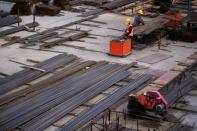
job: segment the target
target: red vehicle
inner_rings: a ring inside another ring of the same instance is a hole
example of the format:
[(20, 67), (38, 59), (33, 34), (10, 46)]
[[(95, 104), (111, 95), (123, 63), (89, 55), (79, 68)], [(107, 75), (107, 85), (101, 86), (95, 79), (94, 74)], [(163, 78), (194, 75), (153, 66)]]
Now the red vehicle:
[(166, 112), (168, 108), (168, 103), (165, 99), (160, 93), (161, 92), (155, 91), (146, 91), (148, 92), (144, 92), (144, 93), (137, 96), (130, 96), (130, 98), (128, 104), (128, 113), (139, 112), (139, 113), (142, 112), (150, 111), (158, 113), (160, 115), (164, 115)]

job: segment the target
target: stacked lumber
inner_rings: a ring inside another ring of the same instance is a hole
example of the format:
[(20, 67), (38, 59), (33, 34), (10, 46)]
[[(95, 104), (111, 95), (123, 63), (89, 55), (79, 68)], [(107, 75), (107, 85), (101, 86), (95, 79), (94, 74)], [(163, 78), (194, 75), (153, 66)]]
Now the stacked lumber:
[(60, 8), (56, 6), (43, 4), (40, 4), (36, 6), (35, 5), (36, 15), (45, 15), (54, 16), (60, 13), (61, 8)]

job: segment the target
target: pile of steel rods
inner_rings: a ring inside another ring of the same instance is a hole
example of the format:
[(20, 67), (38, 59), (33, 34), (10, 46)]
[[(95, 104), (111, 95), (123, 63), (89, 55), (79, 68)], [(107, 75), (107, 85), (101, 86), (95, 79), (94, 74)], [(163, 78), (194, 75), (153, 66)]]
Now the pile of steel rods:
[[(33, 85), (28, 87), (29, 88), (24, 88), (19, 91), (15, 92), (13, 96), (13, 94), (9, 94), (0, 98), (0, 105), (2, 105), (10, 102), (10, 101), (18, 99), (18, 98), (26, 96), (23, 100), (28, 98), (35, 94), (36, 94), (44, 90), (45, 90), (49, 89), (47, 87), (51, 84), (55, 84), (57, 82), (61, 81), (62, 79), (67, 77), (83, 69), (85, 69), (85, 67), (88, 67), (93, 65), (97, 63), (93, 61), (88, 61), (82, 62), (82, 63), (78, 61), (74, 61), (70, 66), (67, 66), (60, 71), (54, 73), (59, 75), (54, 75), (48, 78), (47, 79)], [(99, 65), (104, 64), (103, 61), (102, 63), (99, 63), (96, 65), (101, 64)], [(31, 94), (31, 95), (28, 94), (32, 93)]]
[[(18, 16), (14, 15), (10, 16), (8, 16), (0, 19), (0, 27), (8, 26), (9, 25), (19, 22), (21, 22), (21, 19), (18, 19)], [(18, 20), (19, 20), (19, 21), (18, 22)]]
[[(34, 66), (34, 67), (46, 70), (46, 72), (42, 72), (37, 70), (26, 69), (4, 79), (0, 81), (2, 88), (0, 89), (2, 94), (7, 93), (7, 94), (0, 97), (0, 129), (7, 130), (14, 129), (18, 127), (25, 130), (43, 130), (81, 105), (107, 89), (119, 81), (127, 77), (131, 73), (127, 70), (137, 63), (133, 63), (126, 65), (114, 64), (110, 64), (106, 62), (82, 61), (78, 59), (74, 56), (65, 54), (61, 54), (43, 62), (41, 62)], [(53, 73), (53, 75), (45, 79), (27, 87), (16, 91), (16, 93), (8, 93), (25, 84), (56, 70), (60, 70)]]
[(40, 45), (40, 48), (49, 48), (54, 46), (57, 45), (61, 44), (67, 41), (71, 41), (79, 39), (87, 36), (89, 34), (86, 32), (79, 32), (75, 34), (74, 35), (62, 38), (59, 39), (48, 43), (43, 43), (45, 44)]
[(100, 102), (88, 111), (85, 113), (81, 114), (74, 119), (72, 120), (66, 125), (62, 128), (62, 130), (71, 131), (76, 129), (85, 124), (93, 118), (95, 117), (102, 112), (108, 108), (123, 97), (127, 95), (132, 91), (140, 86), (152, 77), (149, 75), (142, 75), (134, 81), (130, 82), (129, 84), (124, 87), (121, 88), (113, 94), (107, 98)]
[[(97, 68), (81, 75), (68, 80), (62, 81), (59, 83), (57, 83), (48, 87), (48, 90), (44, 91), (25, 101), (23, 101), (11, 108), (9, 108), (3, 112), (0, 113), (1, 121), (4, 121), (3, 125), (6, 126), (7, 124), (13, 127), (13, 126), (28, 120), (29, 119), (31, 119), (32, 114), (39, 114), (42, 110), (44, 111), (60, 103), (61, 101), (70, 97), (82, 90), (88, 86), (88, 84), (91, 85), (95, 79), (94, 79), (88, 83), (84, 83), (86, 79), (87, 80), (103, 74), (105, 72), (110, 68), (116, 66), (114, 65), (106, 65), (102, 66), (103, 65), (96, 67)], [(31, 116), (25, 118), (26, 115), (27, 117), (30, 113), (31, 110)], [(57, 101), (54, 104), (53, 100)], [(47, 103), (46, 107), (43, 105)], [(75, 84), (75, 81), (79, 81), (77, 82)], [(32, 103), (36, 103), (37, 104), (32, 104)], [(40, 108), (44, 108), (45, 109), (40, 109)], [(84, 86), (81, 84), (85, 84)], [(13, 122), (8, 122), (11, 121)]]
[(72, 22), (69, 23), (64, 25), (52, 28), (49, 29), (35, 34), (33, 35), (22, 38), (21, 38), (7, 42), (7, 43), (0, 45), (3, 46), (7, 46), (17, 43), (24, 42), (26, 40), (35, 38), (36, 40), (36, 36), (37, 37), (45, 35), (50, 32), (54, 32), (58, 30), (58, 29), (62, 29), (66, 27), (74, 25), (85, 21), (91, 20), (95, 18), (96, 18), (96, 16), (92, 16), (90, 17), (89, 17), (82, 19)]
[(36, 65), (33, 67), (39, 68), (45, 70), (45, 72), (37, 71), (39, 70), (27, 69), (22, 71), (15, 74), (0, 81), (0, 95), (4, 94), (13, 89), (17, 87), (27, 83), (40, 77), (58, 68), (63, 66), (63, 65), (67, 64), (72, 61), (76, 59), (76, 57), (74, 56), (67, 56), (66, 54), (63, 54), (59, 55), (43, 62)]
[(115, 0), (117, 1), (113, 1), (109, 3), (105, 4), (102, 6), (100, 7), (104, 9), (110, 10), (123, 6), (131, 3), (135, 1), (133, 0)]
[(36, 21), (35, 23), (33, 22), (34, 23), (29, 23), (24, 25), (18, 26), (20, 27), (15, 27), (10, 29), (4, 30), (0, 32), (0, 37), (11, 34), (21, 31), (26, 30), (28, 28), (32, 28), (38, 26), (39, 25)]

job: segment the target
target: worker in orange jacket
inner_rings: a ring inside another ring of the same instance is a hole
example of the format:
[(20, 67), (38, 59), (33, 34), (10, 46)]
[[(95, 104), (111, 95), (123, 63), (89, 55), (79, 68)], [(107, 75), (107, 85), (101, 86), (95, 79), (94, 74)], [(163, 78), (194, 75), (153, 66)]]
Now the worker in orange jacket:
[(131, 41), (131, 45), (132, 43), (132, 39), (134, 34), (133, 29), (132, 22), (130, 18), (127, 18), (125, 21), (125, 25), (128, 27), (126, 27), (124, 36), (127, 38), (129, 38)]

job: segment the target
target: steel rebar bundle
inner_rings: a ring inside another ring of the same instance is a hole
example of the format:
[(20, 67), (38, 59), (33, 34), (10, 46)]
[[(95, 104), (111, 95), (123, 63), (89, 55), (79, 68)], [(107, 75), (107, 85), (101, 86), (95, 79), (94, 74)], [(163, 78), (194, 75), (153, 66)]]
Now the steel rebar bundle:
[[(48, 89), (47, 87), (51, 84), (53, 84), (60, 81), (66, 77), (67, 77), (87, 67), (91, 66), (97, 63), (93, 61), (86, 61), (81, 63), (78, 61), (75, 62), (73, 62), (70, 66), (66, 66), (65, 68), (60, 71), (56, 73), (52, 76), (48, 78), (47, 79), (26, 88), (22, 89), (18, 91), (13, 94), (13, 93), (0, 97), (0, 105), (4, 105), (8, 103), (13, 100), (15, 100), (15, 102), (13, 103), (17, 104), (16, 99), (22, 97), (24, 98), (19, 101), (24, 101), (28, 98), (33, 96), (35, 94), (39, 94), (37, 93)], [(31, 94), (31, 95), (28, 94), (32, 93)], [(0, 109), (1, 111), (1, 107)]]
[[(114, 72), (110, 72), (108, 77), (95, 84), (76, 95), (61, 104), (42, 114), (34, 119), (33, 119), (27, 123), (21, 126), (22, 129), (27, 130), (32, 130), (30, 129), (38, 130), (42, 130), (49, 126), (51, 124), (59, 119), (82, 104), (90, 99), (101, 92), (105, 90), (117, 82), (129, 75), (130, 74), (126, 71), (123, 70), (129, 69), (128, 68), (129, 66), (121, 68), (118, 69)], [(53, 119), (52, 117), (53, 115)]]
[(13, 75), (6, 78), (0, 81), (0, 95), (2, 95), (22, 85), (38, 78), (62, 66), (76, 59), (76, 57), (71, 55), (62, 54), (57, 56), (40, 63), (34, 66), (34, 67), (42, 69), (46, 71), (47, 72), (42, 72), (35, 70), (30, 69), (26, 69), (22, 71), (18, 72)]
[[(43, 112), (50, 108), (55, 106), (60, 103), (67, 98), (68, 98), (79, 92), (85, 88), (96, 82), (101, 80), (101, 76), (108, 70), (111, 68), (113, 69), (119, 65), (103, 65), (105, 66), (96, 67), (98, 68), (94, 70), (90, 70), (90, 71), (79, 76), (73, 78), (69, 80), (63, 81), (59, 83), (52, 85), (48, 88), (48, 90), (42, 92), (31, 98), (5, 110), (1, 112), (0, 113), (0, 125), (1, 129), (4, 129), (4, 127), (13, 127), (21, 124), (30, 119), (34, 116), (38, 115)], [(42, 111), (41, 109), (43, 104), (44, 105)], [(96, 78), (91, 80), (91, 78), (95, 78), (93, 77), (98, 77)], [(89, 80), (89, 82), (86, 81)], [(51, 106), (50, 104), (51, 101)]]
[(78, 128), (86, 123), (108, 108), (120, 99), (126, 95), (128, 95), (132, 91), (144, 83), (152, 77), (149, 75), (142, 75), (134, 81), (131, 82), (127, 85), (121, 88), (113, 94), (107, 98), (100, 102), (88, 111), (87, 112), (76, 117), (76, 119), (71, 120), (69, 123), (62, 128), (62, 131), (72, 131)]
[(9, 29), (1, 31), (0, 33), (0, 37), (3, 36), (7, 35), (21, 31), (28, 29), (26, 28), (31, 28), (35, 27), (39, 25), (36, 21), (35, 23), (29, 23), (25, 25), (21, 25), (21, 26)]
[[(0, 21), (0, 27), (7, 26), (18, 22), (18, 16), (14, 15), (10, 16), (8, 16), (4, 18), (1, 18)], [(21, 19), (19, 19), (19, 22), (21, 22)]]

